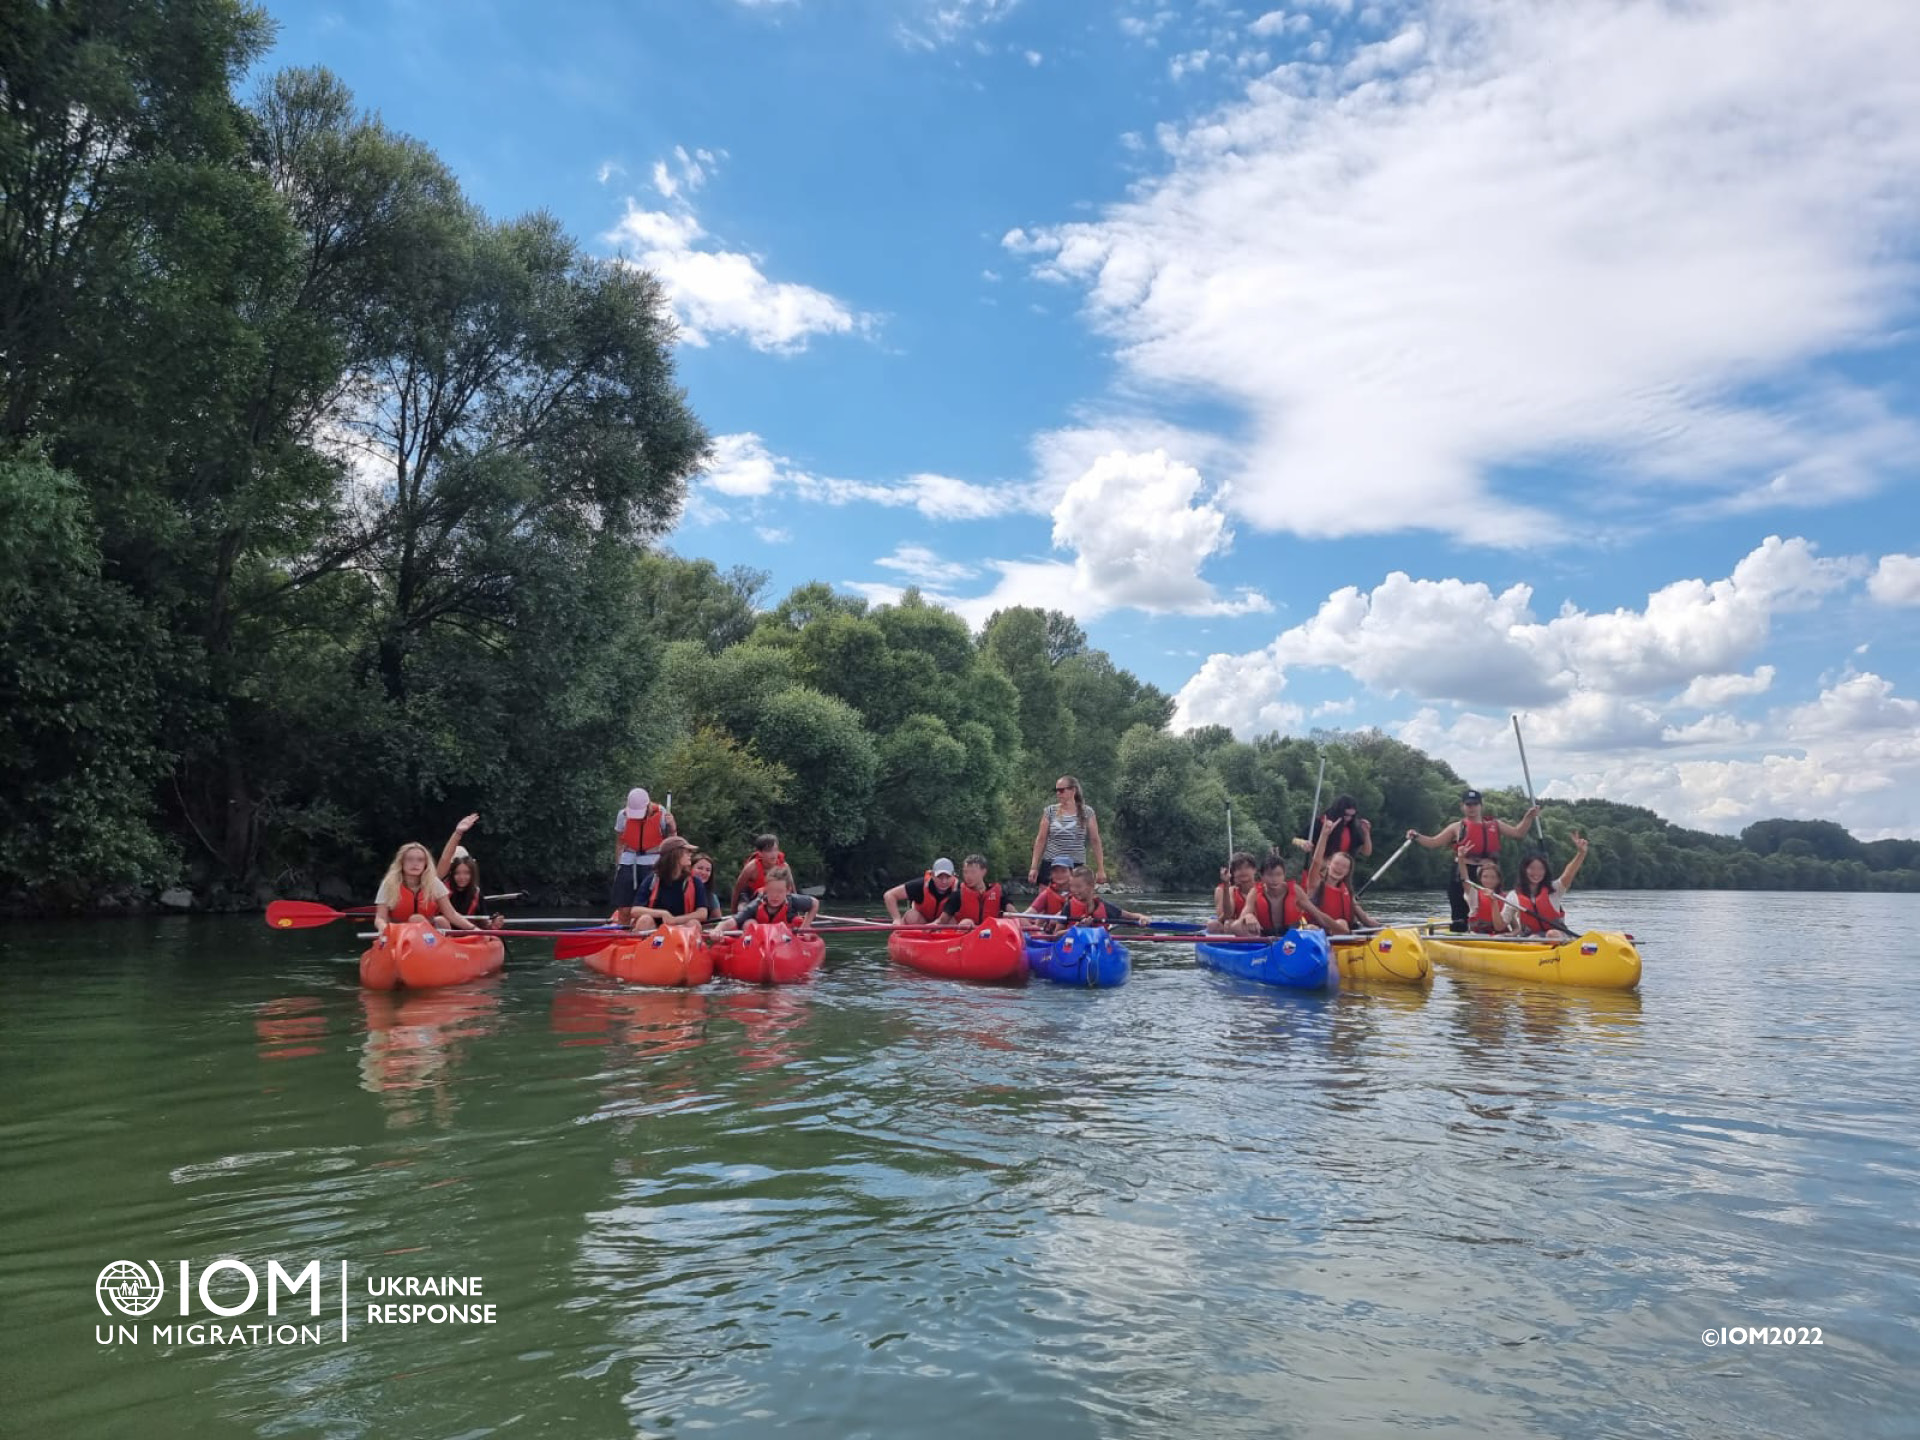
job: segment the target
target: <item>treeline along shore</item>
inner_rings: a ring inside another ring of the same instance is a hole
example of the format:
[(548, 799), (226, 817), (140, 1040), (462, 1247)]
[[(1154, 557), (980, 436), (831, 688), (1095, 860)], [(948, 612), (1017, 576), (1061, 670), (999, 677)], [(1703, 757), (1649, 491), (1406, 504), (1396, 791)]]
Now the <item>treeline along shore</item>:
[[(1060, 774), (1082, 780), (1116, 878), (1146, 888), (1207, 891), (1225, 857), (1229, 802), (1237, 847), (1257, 852), (1305, 832), (1317, 768), (1372, 821), (1377, 865), (1410, 826), (1431, 833), (1456, 815), (1463, 776), (1377, 732), (1239, 741), (1220, 729), (1170, 734), (1171, 698), (1115, 664), (1065, 615), (1024, 608), (997, 613), (979, 634), (914, 594), (879, 608), (813, 583), (772, 601), (763, 575), (661, 552), (710, 443), (674, 373), (675, 326), (653, 276), (588, 253), (548, 215), (486, 216), (431, 150), (386, 128), (325, 71), (295, 69), (249, 79), (272, 38), (264, 12), (232, 0), (179, 0), (167, 6), (27, 5), (10, 21), (0, 132), (0, 907), (16, 912), (176, 906), (249, 908), (276, 894), (365, 899), (400, 841), (439, 842), (469, 810), (487, 890), (599, 902), (612, 853), (611, 817), (633, 784), (672, 797), (681, 832), (737, 865), (756, 831), (775, 830), (804, 883), (867, 896), (949, 854), (983, 851), (1003, 878), (1024, 879), (1040, 807)], [(1768, 820), (1736, 839), (1677, 828), (1636, 807), (1588, 801), (1547, 805), (1549, 840), (1589, 834), (1585, 886), (1920, 890), (1915, 841), (1858, 842), (1835, 825)], [(1449, 857), (1416, 849), (1381, 886), (1439, 886)], [(1517, 819), (1523, 797), (1490, 790), (1490, 812)]]

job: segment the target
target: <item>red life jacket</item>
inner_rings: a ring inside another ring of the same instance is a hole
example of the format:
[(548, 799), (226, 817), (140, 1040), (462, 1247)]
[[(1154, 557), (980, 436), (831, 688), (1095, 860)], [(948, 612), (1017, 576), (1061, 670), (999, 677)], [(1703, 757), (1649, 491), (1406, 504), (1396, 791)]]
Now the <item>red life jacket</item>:
[[(935, 890), (933, 883), (933, 875), (930, 870), (923, 875), (923, 889), (921, 899), (915, 903), (914, 907), (924, 920), (930, 922), (938, 918), (953, 894), (951, 890), (943, 894)], [(955, 889), (965, 889), (956, 880)]]
[(746, 881), (749, 891), (757, 892), (765, 888), (767, 871), (774, 866), (784, 866), (787, 862), (783, 851), (776, 851), (773, 866), (769, 866), (763, 858), (760, 852), (756, 851), (747, 859), (746, 865), (753, 867), (754, 875)]
[(626, 815), (621, 834), (621, 847), (636, 854), (645, 854), (659, 849), (665, 840), (664, 822), (665, 812), (658, 803), (650, 801), (644, 816)]
[(1257, 886), (1251, 900), (1263, 934), (1277, 935), (1301, 925), (1306, 917), (1298, 901), (1296, 884), (1290, 879), (1281, 903), (1281, 924), (1275, 925), (1270, 897), (1264, 884)]
[(1252, 896), (1260, 891), (1260, 883), (1256, 880), (1253, 890), (1244, 892), (1231, 885), (1225, 887), (1228, 900), (1228, 920), (1235, 920), (1243, 916)]
[(1501, 846), (1501, 832), (1498, 820), (1463, 821), (1461, 834), (1465, 857), (1471, 859), (1499, 855)]
[(1321, 828), (1332, 832), (1326, 842), (1323, 853), (1329, 856), (1336, 853), (1350, 853), (1357, 848), (1359, 837), (1357, 822), (1348, 820), (1330, 821), (1322, 817)]
[(483, 897), (476, 886), (468, 886), (466, 890), (466, 900), (463, 906), (459, 897), (460, 892), (449, 889), (449, 896), (458, 912), (469, 917), (478, 913)]
[(1084, 902), (1070, 895), (1066, 899), (1063, 914), (1070, 921), (1076, 922), (1089, 919), (1101, 924), (1111, 923), (1119, 919), (1118, 914), (1103, 897), (1097, 895), (1090, 901)]
[(1506, 903), (1500, 896), (1479, 890), (1476, 894), (1476, 902), (1469, 928), (1476, 933), (1504, 933), (1506, 929), (1501, 915)]
[(777, 910), (770, 907), (764, 897), (758, 898), (751, 915), (751, 923), (792, 925), (811, 912), (811, 905), (795, 909), (794, 895), (790, 894)]
[(1317, 888), (1313, 896), (1313, 903), (1326, 914), (1329, 919), (1345, 922), (1350, 926), (1355, 922), (1355, 901), (1350, 886), (1323, 881)]
[(1042, 888), (1032, 903), (1031, 910), (1036, 913), (1046, 915), (1058, 915), (1064, 912), (1067, 898), (1059, 891), (1049, 885)]
[(394, 903), (388, 905), (388, 917), (390, 921), (405, 921), (417, 916), (431, 918), (438, 910), (438, 904), (427, 897), (425, 890), (415, 891), (402, 882), (398, 889), (398, 895)]
[(1565, 912), (1557, 906), (1550, 893), (1548, 886), (1544, 885), (1531, 896), (1516, 890), (1515, 898), (1523, 931), (1529, 934), (1542, 935), (1556, 929), (1564, 930)]
[(1004, 910), (1002, 887), (997, 883), (987, 885), (979, 892), (973, 891), (963, 883), (959, 886), (958, 918), (962, 920), (974, 920), (976, 924), (1001, 917)]
[[(697, 907), (697, 893), (696, 882), (690, 872), (683, 883), (682, 899), (683, 907), (679, 914), (684, 916), (693, 914)], [(661, 878), (657, 872), (652, 877), (645, 908), (659, 908), (658, 903), (662, 885)]]

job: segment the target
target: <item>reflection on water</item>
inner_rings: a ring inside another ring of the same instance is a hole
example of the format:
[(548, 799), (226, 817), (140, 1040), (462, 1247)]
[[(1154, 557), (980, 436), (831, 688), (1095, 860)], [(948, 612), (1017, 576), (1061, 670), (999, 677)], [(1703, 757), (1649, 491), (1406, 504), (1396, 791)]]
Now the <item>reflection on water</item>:
[[(518, 951), (497, 981), (427, 994), (360, 992), (346, 945), (222, 923), (17, 929), (0, 934), (0, 1137), (8, 1420), (24, 1434), (397, 1436), (813, 1431), (836, 1436), (1374, 1435), (1409, 1427), (1478, 1435), (1905, 1435), (1920, 1407), (1920, 1241), (1911, 1057), (1920, 1011), (1899, 949), (1858, 943), (1920, 921), (1915, 897), (1846, 897), (1851, 939), (1808, 928), (1795, 897), (1591, 895), (1582, 916), (1639, 932), (1647, 960), (1641, 993), (1576, 992), (1443, 971), (1428, 990), (1383, 986), (1304, 996), (1197, 972), (1182, 948), (1144, 945), (1122, 990), (966, 988), (891, 967), (882, 940), (836, 936), (820, 976), (794, 989), (628, 987)], [(110, 1258), (309, 1255), (484, 1278), (503, 1322), (485, 1331), (385, 1330), (328, 1351), (105, 1353), (92, 1344), (92, 1279)], [(1825, 1326), (1819, 1350), (1708, 1351), (1701, 1329), (1761, 1321)]]

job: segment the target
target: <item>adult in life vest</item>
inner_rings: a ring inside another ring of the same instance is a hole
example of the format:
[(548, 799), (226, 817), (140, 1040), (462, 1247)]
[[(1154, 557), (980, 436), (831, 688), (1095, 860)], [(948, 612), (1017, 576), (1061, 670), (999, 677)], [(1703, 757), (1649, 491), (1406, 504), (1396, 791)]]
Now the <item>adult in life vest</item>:
[(1463, 859), (1455, 860), (1470, 899), (1469, 933), (1485, 935), (1502, 935), (1516, 933), (1518, 926), (1517, 917), (1504, 892), (1501, 869), (1498, 862), (1489, 857), (1484, 857), (1479, 861), (1476, 873), (1470, 877), (1464, 875), (1469, 862)]
[(1049, 882), (1038, 891), (1028, 911), (1029, 916), (1058, 916), (1065, 908), (1069, 894), (1070, 878), (1074, 863), (1066, 856), (1056, 856), (1049, 859)]
[(1549, 879), (1550, 870), (1544, 855), (1532, 855), (1523, 862), (1515, 888), (1506, 899), (1516, 912), (1521, 933), (1534, 936), (1572, 936), (1576, 933), (1567, 923), (1560, 897), (1569, 889), (1587, 855), (1588, 841), (1575, 831), (1571, 837), (1576, 852), (1557, 879)]
[(1069, 888), (1066, 905), (1054, 924), (1060, 928), (1077, 924), (1090, 924), (1109, 927), (1121, 923), (1145, 926), (1152, 923), (1149, 916), (1123, 909), (1097, 893), (1097, 872), (1082, 863), (1073, 867), (1069, 876)]
[(923, 877), (891, 887), (882, 897), (894, 925), (916, 926), (935, 924), (958, 914), (960, 880), (950, 858), (940, 857)]
[(1214, 898), (1215, 915), (1208, 927), (1209, 933), (1223, 933), (1241, 918), (1259, 884), (1259, 867), (1252, 853), (1243, 851), (1232, 854), (1228, 867), (1228, 879), (1216, 888)]
[(964, 929), (971, 929), (987, 921), (1000, 918), (1005, 912), (1004, 892), (1000, 883), (988, 883), (988, 863), (984, 856), (972, 853), (962, 861), (961, 881), (951, 919)]
[(1325, 859), (1316, 879), (1310, 879), (1307, 889), (1312, 906), (1324, 916), (1323, 926), (1332, 934), (1349, 934), (1358, 929), (1378, 929), (1378, 923), (1361, 905), (1351, 886), (1353, 859), (1352, 852), (1338, 851)]
[(444, 846), (435, 868), (437, 876), (446, 884), (452, 904), (458, 912), (486, 928), (500, 929), (505, 918), (497, 913), (478, 919), (484, 898), (481, 885), (478, 863), (464, 845), (464, 838), (480, 818), (477, 812), (461, 818)]
[(776, 835), (769, 833), (756, 837), (753, 852), (744, 863), (732, 888), (732, 902), (736, 908), (765, 888), (767, 874), (776, 866), (785, 866), (787, 862)]
[(441, 929), (473, 930), (479, 928), (453, 906), (445, 885), (434, 872), (432, 853), (421, 842), (407, 842), (397, 850), (376, 894), (374, 928), (381, 933), (391, 924), (408, 922), (416, 918), (425, 918)]
[(616, 814), (614, 825), (616, 840), (616, 867), (611, 889), (611, 902), (617, 924), (632, 924), (639, 894), (645, 891), (666, 840), (676, 833), (672, 816), (651, 799), (646, 788), (636, 787), (629, 792), (626, 805)]
[(1315, 817), (1304, 840), (1296, 839), (1295, 846), (1310, 853), (1324, 849), (1326, 855), (1346, 853), (1360, 857), (1370, 857), (1373, 852), (1370, 821), (1358, 817), (1356, 802), (1350, 795), (1338, 796), (1323, 814)]
[(1296, 878), (1289, 874), (1286, 855), (1275, 849), (1262, 860), (1260, 886), (1251, 897), (1239, 919), (1226, 928), (1226, 933), (1254, 937), (1278, 936), (1289, 930), (1312, 926), (1330, 930), (1329, 917), (1315, 906)]
[(763, 887), (734, 914), (721, 922), (714, 933), (724, 933), (745, 928), (749, 924), (785, 924), (796, 930), (810, 926), (817, 912), (818, 902), (811, 897), (796, 894), (792, 871), (784, 865), (775, 865), (766, 872)]
[(664, 842), (659, 853), (657, 866), (650, 873), (646, 889), (634, 899), (631, 928), (638, 933), (647, 933), (662, 925), (688, 926), (697, 929), (703, 925), (708, 912), (718, 912), (718, 907), (704, 885), (693, 874), (693, 847), (683, 838), (674, 836)]
[[(1461, 797), (1462, 817), (1431, 836), (1409, 829), (1405, 837), (1427, 849), (1451, 847), (1459, 857), (1472, 864), (1484, 857), (1500, 855), (1502, 839), (1522, 839), (1540, 812), (1537, 804), (1529, 809), (1517, 824), (1485, 816), (1480, 792), (1468, 788)], [(1468, 929), (1469, 909), (1462, 875), (1457, 865), (1448, 881), (1448, 895), (1451, 912), (1450, 931), (1464, 934)]]

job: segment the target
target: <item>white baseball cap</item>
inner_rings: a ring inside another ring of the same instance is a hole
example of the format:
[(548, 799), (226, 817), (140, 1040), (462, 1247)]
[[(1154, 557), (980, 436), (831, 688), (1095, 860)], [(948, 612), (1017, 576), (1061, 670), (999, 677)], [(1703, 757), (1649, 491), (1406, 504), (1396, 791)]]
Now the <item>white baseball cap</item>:
[(932, 867), (932, 873), (936, 875), (952, 875), (956, 873), (953, 861), (949, 858), (943, 858), (936, 859)]

